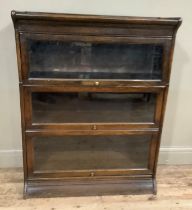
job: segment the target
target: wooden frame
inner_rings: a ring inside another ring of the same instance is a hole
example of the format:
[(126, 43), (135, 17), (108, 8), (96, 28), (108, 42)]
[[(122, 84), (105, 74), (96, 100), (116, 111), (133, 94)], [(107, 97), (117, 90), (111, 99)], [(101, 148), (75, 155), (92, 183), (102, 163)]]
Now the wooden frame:
[[(92, 195), (156, 193), (156, 172), (160, 141), (169, 83), (176, 33), (181, 23), (181, 18), (159, 18), (137, 17), (105, 16), (61, 14), (29, 12), (20, 12), (12, 11), (12, 17), (15, 29), (16, 45), (20, 87), (22, 130), (23, 159), (24, 167), (24, 195), (28, 196), (37, 195), (45, 196), (62, 195), (67, 196)], [(45, 40), (69, 42), (77, 41), (81, 42), (133, 44), (158, 44), (163, 46), (162, 65), (162, 79), (78, 79), (50, 78), (33, 78), (29, 77), (29, 60), (27, 44), (29, 40), (37, 40), (41, 41)], [(56, 136), (60, 137), (73, 136), (80, 136), (82, 135), (94, 136), (143, 135), (152, 135), (148, 157), (148, 167), (146, 168), (99, 170), (94, 170), (95, 176), (90, 176), (91, 171), (87, 170), (63, 171), (34, 171), (34, 165), (33, 137), (45, 137)], [(157, 95), (154, 122), (140, 122), (136, 123), (132, 122), (88, 123), (32, 123), (32, 106), (31, 95), (33, 92), (52, 93), (90, 92), (135, 93), (156, 93)]]
[[(46, 133), (36, 132), (35, 135), (33, 133), (27, 132), (26, 135), (27, 146), (28, 162), (28, 173), (29, 177), (33, 178), (33, 177), (41, 179), (48, 178), (57, 179), (58, 177), (63, 178), (68, 178), (79, 177), (90, 178), (90, 175), (93, 170), (94, 172), (94, 178), (99, 179), (106, 176), (106, 178), (109, 176), (125, 176), (144, 175), (148, 176), (149, 174), (152, 178), (153, 167), (154, 169), (155, 157), (155, 152), (152, 147), (150, 147), (148, 157), (150, 161), (148, 161), (148, 168), (143, 168), (121, 169), (112, 169), (104, 170), (100, 169), (90, 170), (65, 170), (51, 171), (53, 170), (47, 171), (35, 171), (34, 168), (34, 159), (33, 142), (32, 138), (34, 137), (45, 136), (57, 136), (60, 134), (54, 132), (50, 133)], [(131, 131), (128, 131), (124, 132), (116, 132), (115, 135), (126, 135), (128, 136), (137, 134), (138, 135), (151, 135), (151, 140), (150, 144), (158, 145), (157, 144), (158, 140), (158, 136), (156, 131), (144, 131), (139, 133)], [(61, 137), (67, 137), (67, 135), (73, 136), (90, 135), (88, 136), (96, 135), (98, 136), (103, 135), (105, 136), (114, 135), (114, 132), (108, 131), (104, 131), (101, 133), (91, 132), (93, 133), (87, 132), (83, 132), (73, 131), (73, 133), (67, 134), (62, 134)]]
[[(146, 89), (136, 88), (126, 88), (122, 90), (123, 89), (113, 88), (108, 88), (107, 90), (102, 88), (98, 88), (93, 90), (91, 88), (87, 88), (87, 90), (86, 90), (80, 86), (76, 88), (72, 87), (64, 87), (66, 88), (61, 87), (53, 86), (55, 87), (48, 88), (48, 86), (39, 87), (37, 86), (26, 86), (28, 87), (23, 86), (24, 91), (24, 96), (25, 100), (24, 102), (25, 110), (26, 128), (33, 129), (33, 128), (38, 129), (44, 128), (51, 129), (55, 129), (53, 128), (59, 129), (76, 130), (74, 129), (87, 130), (92, 130), (94, 124), (95, 125), (97, 126), (97, 130), (100, 129), (130, 129), (136, 128), (134, 129), (154, 128), (158, 128), (160, 122), (159, 122), (161, 115), (161, 111), (162, 107), (161, 105), (163, 102), (163, 92), (164, 94), (163, 88), (158, 88), (154, 89), (154, 90), (150, 88)], [(73, 123), (33, 123), (32, 120), (32, 100), (31, 96), (33, 92), (37, 93), (40, 92), (44, 93), (48, 92), (57, 93), (69, 93), (74, 91), (77, 92), (87, 91), (95, 93), (99, 92), (122, 93), (120, 92), (131, 93), (142, 93), (141, 90), (144, 93), (153, 93), (157, 94), (156, 104), (155, 106), (154, 121), (152, 122), (142, 122), (134, 123), (128, 122), (112, 123), (114, 122), (108, 123)]]
[(115, 85), (116, 87), (117, 81), (121, 86), (125, 85), (140, 84), (145, 83), (162, 85), (167, 84), (169, 77), (170, 70), (169, 67), (170, 48), (172, 39), (168, 38), (160, 38), (128, 37), (120, 36), (116, 37), (102, 36), (85, 36), (75, 35), (77, 36), (71, 35), (55, 35), (36, 34), (20, 33), (19, 35), (21, 44), (21, 61), (23, 65), (20, 77), (26, 84), (30, 83), (35, 84), (41, 83), (47, 84), (51, 83), (71, 85), (73, 86), (80, 83), (84, 85), (95, 85), (94, 81), (85, 82), (87, 80), (73, 79), (65, 79), (57, 78), (59, 79), (49, 78), (33, 78), (29, 77), (29, 60), (27, 52), (27, 43), (29, 39), (31, 40), (50, 41), (50, 40), (54, 41), (73, 42), (73, 41), (97, 43), (108, 43), (141, 44), (155, 44), (162, 45), (163, 49), (163, 53), (162, 60), (163, 58), (162, 73), (163, 76), (162, 80), (144, 80), (140, 79), (130, 80), (112, 80), (96, 79), (100, 82), (100, 86), (106, 86)]

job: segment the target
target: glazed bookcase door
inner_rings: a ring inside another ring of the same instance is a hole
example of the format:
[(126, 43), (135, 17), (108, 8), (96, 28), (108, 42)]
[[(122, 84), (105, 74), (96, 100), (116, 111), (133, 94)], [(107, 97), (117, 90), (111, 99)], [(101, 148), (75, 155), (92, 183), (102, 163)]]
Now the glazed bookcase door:
[(161, 105), (164, 97), (164, 89), (159, 88), (159, 89), (150, 90), (134, 89), (128, 92), (114, 91), (112, 88), (110, 92), (103, 91), (102, 87), (95, 91), (84, 91), (84, 89), (79, 88), (74, 91), (67, 89), (59, 89), (52, 87), (50, 90), (45, 87), (33, 87), (24, 87), (25, 101), (25, 119), (27, 128), (32, 129), (38, 128), (39, 129), (57, 129), (57, 128), (74, 130), (78, 129), (89, 130), (123, 129), (138, 128), (136, 129), (149, 128), (154, 128), (158, 129), (162, 113), (162, 109)]
[(155, 39), (120, 37), (101, 37), (79, 36), (57, 35), (48, 35), (20, 34), (20, 40), (22, 41), (21, 52), (23, 62), (22, 73), (22, 77), (24, 80), (37, 81), (41, 80), (48, 81), (53, 81), (64, 80), (69, 82), (72, 81), (111, 81), (138, 81), (165, 82), (167, 78), (166, 72), (168, 71), (169, 67), (168, 63), (169, 53), (169, 48), (171, 43), (169, 39)]
[(46, 177), (54, 178), (54, 174), (57, 173), (59, 177), (95, 177), (125, 175), (123, 176), (137, 175), (141, 174), (150, 176), (152, 174), (155, 161), (155, 151), (158, 141), (156, 134), (129, 135), (128, 133), (123, 135), (111, 135), (106, 131), (104, 134), (100, 135), (80, 134), (75, 132), (71, 135), (64, 136), (52, 135), (47, 136), (45, 135), (35, 135), (27, 133), (28, 169), (28, 174), (32, 177)]

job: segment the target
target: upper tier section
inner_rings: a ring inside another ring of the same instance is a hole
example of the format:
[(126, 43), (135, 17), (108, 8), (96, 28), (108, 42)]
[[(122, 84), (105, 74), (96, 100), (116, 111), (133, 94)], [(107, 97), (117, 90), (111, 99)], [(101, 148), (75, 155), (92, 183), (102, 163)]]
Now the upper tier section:
[(142, 17), (110, 16), (88, 15), (61, 14), (51, 13), (29, 12), (22, 12), (12, 11), (11, 13), (16, 33), (17, 48), (18, 54), (20, 82), (29, 83), (65, 83), (76, 82), (91, 81), (83, 84), (89, 85), (99, 80), (101, 85), (109, 85), (109, 82), (113, 82), (118, 81), (118, 85), (139, 84), (146, 82), (153, 84), (162, 84), (167, 85), (169, 81), (175, 36), (177, 30), (181, 23), (181, 18), (164, 18)]

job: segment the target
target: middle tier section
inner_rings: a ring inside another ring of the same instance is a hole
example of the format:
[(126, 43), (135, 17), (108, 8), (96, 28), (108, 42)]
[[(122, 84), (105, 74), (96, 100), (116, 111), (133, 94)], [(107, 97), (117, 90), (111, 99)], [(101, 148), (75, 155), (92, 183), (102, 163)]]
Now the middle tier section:
[(117, 89), (105, 90), (100, 89), (92, 91), (92, 90), (77, 89), (59, 88), (55, 86), (48, 88), (45, 86), (21, 86), (22, 91), (26, 99), (24, 103), (24, 112), (26, 129), (40, 128), (54, 129), (58, 129), (62, 128), (76, 130), (88, 130), (123, 129), (132, 129), (133, 127), (144, 128), (158, 128), (161, 121), (163, 99), (164, 97), (164, 89), (160, 87), (151, 89), (133, 88), (121, 91)]

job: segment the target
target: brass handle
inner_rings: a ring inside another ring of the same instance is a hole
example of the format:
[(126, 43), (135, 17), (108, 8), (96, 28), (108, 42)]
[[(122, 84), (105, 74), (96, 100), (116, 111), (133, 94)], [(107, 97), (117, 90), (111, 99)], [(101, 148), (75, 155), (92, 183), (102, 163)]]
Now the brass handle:
[(100, 82), (98, 81), (81, 81), (81, 84), (87, 86), (99, 86), (100, 84)]
[(95, 176), (95, 174), (96, 173), (92, 172), (90, 174), (91, 177)]
[(97, 81), (95, 83), (96, 86), (99, 86), (100, 83)]
[(96, 130), (97, 128), (96, 124), (95, 126), (94, 124), (92, 127), (93, 130)]

